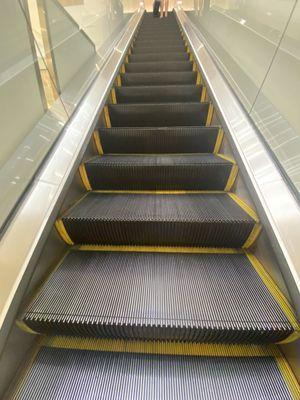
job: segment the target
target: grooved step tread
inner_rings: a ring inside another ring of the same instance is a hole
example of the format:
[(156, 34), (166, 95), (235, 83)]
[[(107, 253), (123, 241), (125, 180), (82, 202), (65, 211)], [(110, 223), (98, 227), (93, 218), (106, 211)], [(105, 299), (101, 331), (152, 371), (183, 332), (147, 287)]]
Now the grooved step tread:
[(63, 261), (59, 268), (52, 274), (25, 312), (24, 321), (30, 328), (40, 333), (61, 335), (63, 334), (115, 338), (149, 340), (173, 340), (197, 342), (258, 343), (275, 342), (286, 339), (294, 330), (287, 317), (245, 254), (208, 254), (104, 252), (90, 251), (71, 251)]
[(39, 400), (44, 399), (46, 394), (48, 400), (86, 400), (90, 399), (115, 400), (148, 400), (152, 399), (171, 400), (218, 400), (226, 398), (232, 400), (256, 400), (260, 399), (269, 400), (293, 400), (292, 395), (274, 357), (202, 357), (124, 353), (117, 353), (49, 347), (42, 347), (37, 354), (30, 368), (27, 372), (19, 388), (13, 396), (13, 400)]
[(180, 45), (175, 45), (151, 47), (152, 48), (141, 46), (134, 46), (132, 49), (132, 54), (157, 53), (163, 53), (163, 52), (167, 53), (186, 52), (186, 48), (185, 48), (184, 44)]
[(210, 153), (214, 151), (215, 146), (219, 131), (219, 127), (159, 127), (155, 128), (147, 127), (142, 128), (138, 127), (115, 127), (111, 128), (100, 128), (100, 137), (103, 150), (106, 153), (148, 153), (152, 154), (161, 153)]
[[(170, 72), (152, 73), (154, 72), (124, 73), (120, 74), (121, 78), (122, 85), (127, 86), (134, 86), (141, 85), (145, 86), (150, 85), (179, 85), (196, 84), (197, 72), (193, 71), (178, 71), (174, 72), (168, 71)], [(189, 100), (193, 102), (193, 99)]]
[(134, 63), (135, 62), (140, 62), (161, 61), (189, 61), (189, 54), (187, 53), (179, 52), (181, 53), (176, 52), (174, 53), (153, 53), (139, 54), (135, 54), (129, 55), (129, 61)]
[(242, 247), (249, 237), (256, 224), (253, 218), (249, 215), (226, 193), (182, 194), (123, 194), (90, 192), (63, 215), (62, 220), (67, 232), (74, 243), (83, 244), (114, 244), (141, 245), (215, 247)]
[(159, 73), (163, 72), (184, 71), (192, 71), (193, 65), (192, 61), (163, 61), (161, 62), (152, 62), (130, 63), (125, 63), (125, 71), (128, 73), (154, 72)]
[[(200, 101), (203, 87), (200, 85), (158, 85), (156, 86), (124, 86), (115, 88), (116, 96), (117, 103), (144, 103), (148, 102), (152, 103), (159, 102), (159, 103), (166, 102), (168, 103), (173, 102), (183, 102)], [(128, 75), (137, 75), (131, 73)], [(140, 79), (141, 82), (144, 79)]]
[(184, 103), (158, 103), (136, 104), (112, 104), (108, 106), (111, 126), (116, 127), (140, 127), (183, 126), (204, 126), (206, 123), (209, 106), (209, 102), (186, 102)]
[(199, 154), (196, 155), (104, 155), (93, 159), (85, 163), (86, 172), (90, 185), (93, 190), (224, 190), (226, 186), (233, 167), (233, 163), (218, 156), (211, 154)]

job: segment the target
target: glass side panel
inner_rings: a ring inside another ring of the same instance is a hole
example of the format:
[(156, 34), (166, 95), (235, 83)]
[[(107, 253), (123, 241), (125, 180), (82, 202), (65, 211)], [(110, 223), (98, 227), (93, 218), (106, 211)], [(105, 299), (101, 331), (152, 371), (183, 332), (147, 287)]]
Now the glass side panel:
[(254, 104), (251, 115), (287, 174), (294, 184), (298, 192), (300, 192), (300, 114), (299, 109), (300, 95), (300, 5), (298, 1), (283, 38), (260, 92)]
[(249, 111), (256, 97), (273, 58), (295, 4), (295, 0), (249, 0), (245, 1), (235, 0), (196, 0), (192, 2), (183, 0), (182, 5), (187, 11), (191, 19), (200, 30), (204, 40), (217, 61), (221, 69), (233, 87), (245, 107)]

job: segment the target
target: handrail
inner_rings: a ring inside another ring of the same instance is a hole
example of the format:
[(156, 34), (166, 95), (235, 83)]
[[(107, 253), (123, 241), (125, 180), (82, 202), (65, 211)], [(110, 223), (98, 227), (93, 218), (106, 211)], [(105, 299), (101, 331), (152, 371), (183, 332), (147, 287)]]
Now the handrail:
[(276, 163), (264, 143), (259, 132), (255, 128), (252, 122), (201, 41), (195, 31), (195, 27), (182, 9), (177, 4), (176, 13), (178, 21), (181, 26), (201, 72), (205, 83), (220, 117), (243, 176), (249, 187), (260, 216), (270, 239), (281, 268), (282, 273), (295, 306), (298, 316), (300, 316), (300, 250), (299, 246), (300, 230), (300, 207), (288, 184), (282, 175)]
[(128, 22), (127, 27), (119, 41), (115, 46), (107, 61), (77, 109), (41, 168), (39, 175), (35, 178), (20, 204), (17, 212), (11, 221), (0, 242), (0, 280), (1, 284), (0, 299), (0, 355), (3, 350), (8, 335), (16, 316), (17, 311), (33, 272), (37, 260), (55, 220), (64, 196), (69, 187), (93, 132), (116, 76), (123, 61), (143, 14), (143, 9), (139, 9)]

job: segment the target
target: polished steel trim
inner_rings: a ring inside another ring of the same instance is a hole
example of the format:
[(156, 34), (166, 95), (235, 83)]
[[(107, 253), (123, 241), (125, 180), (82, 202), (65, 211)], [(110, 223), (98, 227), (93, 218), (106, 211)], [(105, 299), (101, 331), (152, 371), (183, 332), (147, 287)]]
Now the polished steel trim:
[(17, 211), (3, 235), (0, 244), (0, 280), (1, 284), (0, 297), (0, 354), (2, 351), (6, 340), (13, 323), (21, 301), (35, 267), (36, 262), (42, 250), (44, 244), (56, 218), (61, 204), (81, 160), (98, 120), (103, 107), (110, 93), (111, 87), (127, 53), (129, 47), (141, 20), (144, 10), (140, 8), (130, 19), (122, 36), (114, 48), (105, 64), (82, 101), (74, 113), (71, 119), (45, 161), (38, 175), (34, 180), (21, 202)]
[(284, 278), (298, 315), (300, 317), (300, 207), (290, 188), (282, 175), (276, 163), (252, 122), (218, 68), (197, 34), (197, 29), (178, 4), (176, 10), (176, 15), (193, 54), (193, 58), (198, 65), (212, 100), (225, 130), (243, 177), (249, 188), (261, 219), (273, 246)]

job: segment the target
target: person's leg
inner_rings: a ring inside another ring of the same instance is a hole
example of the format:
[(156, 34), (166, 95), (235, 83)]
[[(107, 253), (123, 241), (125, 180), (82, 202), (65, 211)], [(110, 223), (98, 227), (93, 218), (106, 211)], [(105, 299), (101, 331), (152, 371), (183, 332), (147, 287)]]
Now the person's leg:
[(164, 4), (164, 0), (161, 0), (160, 7), (160, 18), (163, 18), (163, 14)]
[(165, 15), (167, 18), (168, 15), (169, 1), (170, 0), (164, 0), (165, 8)]

